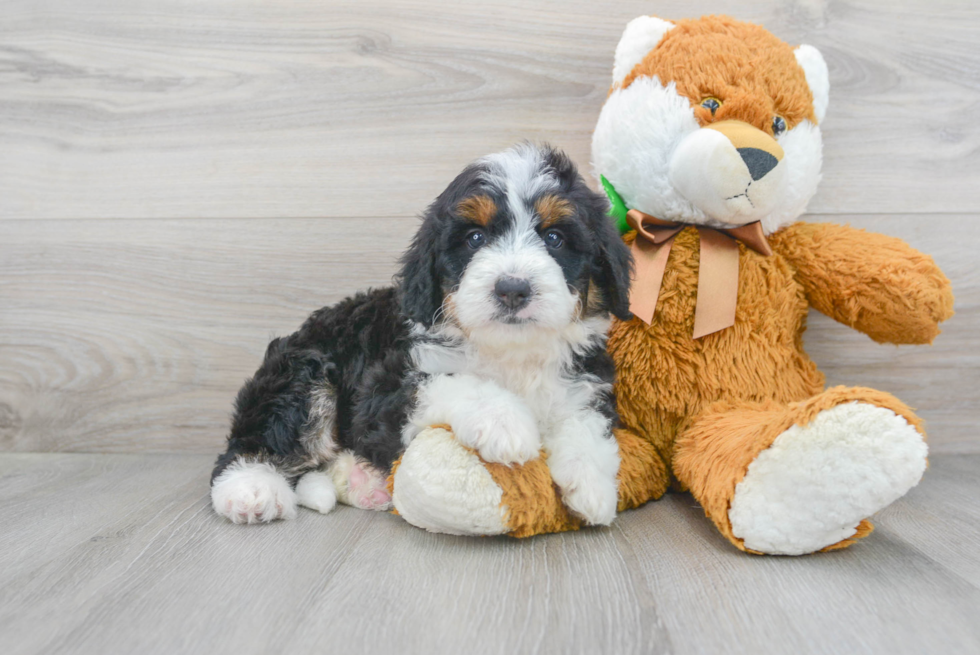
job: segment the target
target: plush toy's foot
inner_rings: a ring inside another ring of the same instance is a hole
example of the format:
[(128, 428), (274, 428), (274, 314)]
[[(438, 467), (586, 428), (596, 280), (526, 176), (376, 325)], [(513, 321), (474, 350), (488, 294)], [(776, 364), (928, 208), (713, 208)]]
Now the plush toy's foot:
[(759, 553), (796, 555), (846, 546), (872, 531), (865, 519), (902, 496), (920, 480), (926, 464), (927, 450), (918, 420), (907, 407), (889, 395), (869, 389), (834, 388), (808, 401), (787, 406), (728, 408), (716, 405), (679, 440), (675, 460), (678, 472), (724, 534), (741, 549)]
[(463, 535), (496, 535), (508, 532), (506, 508), (502, 506), (502, 489), (498, 486), (477, 455), (457, 442), (450, 431), (440, 428), (428, 428), (416, 436), (400, 460), (396, 464), (389, 479), (389, 487), (395, 509), (404, 519), (413, 525), (433, 532)]
[(747, 548), (761, 552), (796, 555), (815, 551), (852, 537), (861, 521), (898, 499), (919, 481), (925, 469), (927, 449), (921, 434), (904, 419), (888, 409), (860, 402), (851, 402), (823, 410), (805, 426), (794, 425), (782, 433), (750, 465), (744, 479), (737, 485), (729, 513), (733, 534), (742, 540)]
[[(505, 534), (516, 537), (578, 529), (584, 524), (565, 507), (543, 456), (522, 465), (508, 466), (483, 461), (476, 452), (462, 445), (446, 429), (434, 427), (423, 431), (412, 442), (389, 476), (389, 487), (396, 511), (411, 524), (435, 532), (464, 535), (490, 535)], [(669, 482), (665, 464), (648, 443), (629, 432), (617, 430), (621, 464), (619, 479), (619, 509), (634, 507), (664, 493)]]
[(417, 435), (393, 469), (389, 485), (396, 511), (411, 524), (433, 532), (463, 535), (491, 535), (506, 534), (518, 537), (579, 528), (581, 522), (571, 515), (561, 503), (543, 456), (522, 465), (507, 466), (483, 461), (476, 452), (460, 444), (448, 430), (434, 426)]

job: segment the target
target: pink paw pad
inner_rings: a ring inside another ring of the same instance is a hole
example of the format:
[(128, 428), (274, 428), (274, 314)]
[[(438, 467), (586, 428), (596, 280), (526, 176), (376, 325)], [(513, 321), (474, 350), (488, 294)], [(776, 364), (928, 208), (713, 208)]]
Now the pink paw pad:
[(381, 510), (389, 509), (391, 504), (391, 497), (386, 488), (386, 482), (382, 474), (365, 462), (357, 462), (351, 469), (348, 483), (350, 503), (360, 509)]

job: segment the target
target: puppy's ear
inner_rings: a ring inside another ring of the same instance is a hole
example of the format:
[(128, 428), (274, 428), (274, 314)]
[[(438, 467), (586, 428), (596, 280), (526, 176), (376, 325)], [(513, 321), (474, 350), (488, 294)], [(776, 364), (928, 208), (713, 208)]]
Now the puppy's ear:
[(398, 276), (400, 284), (401, 305), (402, 311), (407, 317), (428, 327), (432, 325), (436, 314), (443, 302), (441, 283), (437, 270), (438, 244), (440, 232), (437, 214), (434, 205), (424, 215), (422, 225), (401, 260), (402, 268)]
[(556, 172), (563, 189), (585, 215), (585, 220), (595, 239), (596, 246), (592, 264), (591, 280), (601, 295), (602, 301), (600, 306), (622, 320), (629, 320), (632, 316), (629, 307), (629, 294), (633, 268), (633, 261), (629, 250), (622, 240), (609, 213), (609, 204), (607, 198), (590, 190), (579, 174), (573, 162), (562, 152), (545, 144), (544, 148), (549, 165)]
[(602, 294), (602, 306), (621, 320), (628, 320), (633, 317), (629, 308), (629, 295), (633, 269), (633, 259), (628, 247), (624, 244), (608, 212), (608, 203), (606, 199), (590, 191), (589, 210), (589, 218), (597, 246), (593, 264), (592, 280)]

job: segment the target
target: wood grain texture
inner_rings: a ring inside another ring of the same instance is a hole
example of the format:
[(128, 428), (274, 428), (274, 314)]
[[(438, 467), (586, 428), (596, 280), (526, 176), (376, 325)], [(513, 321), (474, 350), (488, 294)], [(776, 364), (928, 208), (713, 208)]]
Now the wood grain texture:
[[(417, 223), (414, 219), (374, 218), (369, 219), (54, 221), (0, 221), (0, 450), (99, 452), (218, 452), (226, 432), (234, 393), (258, 365), (270, 337), (293, 332), (312, 310), (364, 288), (390, 283), (400, 251), (406, 246)], [(933, 452), (980, 452), (980, 437), (975, 428), (980, 398), (980, 357), (974, 345), (980, 321), (980, 272), (960, 243), (980, 242), (980, 215), (821, 216), (901, 237), (934, 256), (953, 281), (957, 313), (932, 347), (882, 346), (813, 312), (805, 346), (834, 384), (865, 385), (893, 392), (919, 410), (928, 422)]]
[[(980, 513), (977, 509), (980, 393), (980, 277), (972, 247), (980, 238), (980, 78), (980, 4), (955, 0), (819, 0), (592, 2), (321, 0), (7, 0), (0, 4), (0, 452), (0, 575), (0, 650), (5, 655), (335, 652), (598, 653), (974, 653), (980, 651)], [(897, 394), (927, 418), (933, 456), (924, 483), (880, 514), (873, 537), (844, 552), (803, 558), (757, 558), (737, 552), (719, 536), (689, 495), (674, 495), (620, 516), (612, 528), (525, 540), (455, 538), (425, 533), (390, 515), (340, 508), (326, 517), (303, 509), (297, 520), (265, 526), (232, 526), (213, 514), (208, 503), (208, 474), (226, 431), (233, 393), (258, 364), (269, 337), (293, 331), (311, 310), (369, 286), (388, 284), (422, 210), (468, 160), (525, 138), (552, 141), (587, 169), (591, 132), (606, 93), (615, 44), (627, 20), (652, 10), (667, 18), (724, 12), (764, 24), (787, 41), (819, 46), (831, 68), (831, 105), (825, 128), (824, 178), (810, 217), (894, 234), (933, 255), (955, 284), (957, 313), (932, 348), (880, 346), (814, 312), (805, 345), (833, 383), (875, 386)]]
[(754, 653), (974, 653), (980, 646), (976, 609), (980, 603), (980, 513), (963, 507), (978, 494), (978, 456), (938, 456), (920, 486), (876, 517), (878, 529), (869, 539), (846, 551), (805, 557), (754, 557), (735, 550), (719, 536), (689, 495), (674, 495), (620, 516), (612, 527), (518, 541), (504, 538), (463, 538), (425, 533), (392, 516), (341, 507), (325, 517), (303, 509), (297, 520), (261, 526), (233, 526), (212, 513), (206, 497), (210, 457), (4, 453), (0, 458), (0, 636), (8, 655), (98, 654), (395, 652), (400, 653)]
[(412, 216), (469, 160), (524, 138), (553, 140), (584, 165), (588, 161), (590, 135), (608, 87), (615, 45), (627, 20), (653, 10), (668, 18), (723, 12), (761, 23), (789, 42), (808, 42), (822, 49), (830, 67), (832, 95), (827, 121), (823, 189), (810, 207), (815, 213), (975, 212), (980, 204), (980, 130), (974, 117), (980, 108), (979, 4), (960, 0), (804, 1), (665, 0), (655, 4), (632, 0), (598, 6), (586, 0), (394, 3), (389, 1), (251, 0), (8, 0), (0, 5), (0, 218), (183, 218)]

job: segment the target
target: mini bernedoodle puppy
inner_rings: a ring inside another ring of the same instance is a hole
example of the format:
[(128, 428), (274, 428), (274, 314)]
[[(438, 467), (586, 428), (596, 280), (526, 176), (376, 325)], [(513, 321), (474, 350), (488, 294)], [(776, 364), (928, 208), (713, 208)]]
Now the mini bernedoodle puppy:
[(605, 348), (610, 315), (629, 319), (628, 290), (633, 262), (607, 215), (607, 199), (591, 191), (563, 152), (526, 144), (480, 159), (466, 168), (428, 209), (406, 254), (395, 287), (368, 291), (313, 313), (297, 333), (271, 341), (260, 369), (239, 392), (226, 452), (218, 458), (211, 480), (213, 509), (237, 524), (295, 517), (297, 504), (327, 513), (338, 500), (362, 508), (388, 510), (392, 502), (384, 484), (391, 466), (418, 433), (430, 425), (449, 425), (458, 440), (489, 462), (524, 463), (545, 451), (550, 470), (567, 507), (590, 524), (610, 524), (617, 506), (618, 447), (612, 433), (617, 421), (613, 391), (614, 365)]

